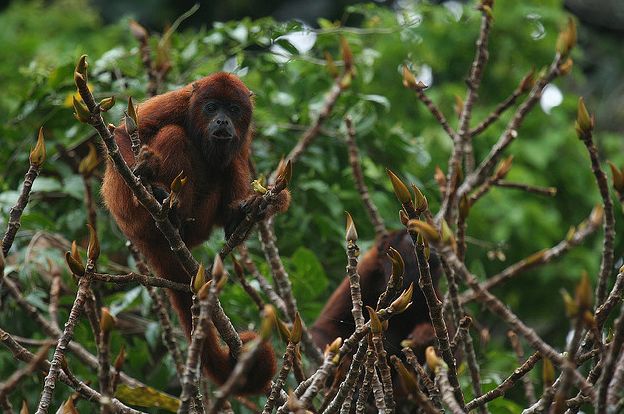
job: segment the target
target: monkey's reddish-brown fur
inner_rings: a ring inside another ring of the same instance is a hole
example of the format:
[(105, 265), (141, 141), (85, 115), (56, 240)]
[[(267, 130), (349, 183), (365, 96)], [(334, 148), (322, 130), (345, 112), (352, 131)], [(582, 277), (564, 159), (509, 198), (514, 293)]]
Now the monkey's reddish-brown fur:
[[(150, 177), (150, 184), (168, 189), (171, 182), (182, 170), (188, 181), (181, 192), (179, 205), (175, 212), (181, 224), (181, 234), (188, 247), (194, 247), (208, 238), (214, 226), (225, 226), (240, 215), (240, 202), (251, 196), (249, 161), (250, 153), (252, 104), (248, 88), (233, 74), (216, 73), (177, 90), (150, 99), (138, 107), (140, 137)], [(105, 174), (102, 191), (105, 202), (123, 232), (139, 249), (158, 276), (178, 282), (189, 283), (190, 277), (180, 265), (160, 231), (155, 227), (154, 220), (138, 202), (109, 161)], [(211, 145), (206, 139), (208, 126), (203, 106), (208, 98), (239, 105), (241, 115), (233, 121), (237, 137), (229, 147)], [(202, 357), (202, 364), (207, 374), (220, 384), (227, 379), (236, 362), (230, 355), (214, 328), (209, 331)], [(250, 394), (266, 391), (276, 370), (274, 353), (270, 345), (265, 343), (246, 381), (237, 393)], [(171, 302), (178, 314), (186, 335), (191, 337), (191, 294), (169, 291)], [(115, 130), (115, 138), (124, 159), (132, 167), (135, 163), (130, 141), (123, 125)], [(281, 200), (271, 213), (285, 210), (289, 202), (289, 193), (283, 190)], [(254, 332), (242, 332), (241, 338), (245, 343), (256, 337)]]
[[(412, 241), (405, 230), (391, 232), (385, 240), (380, 241), (361, 258), (358, 265), (363, 304), (375, 308), (379, 297), (384, 291), (392, 271), (390, 261), (385, 254), (391, 246), (400, 253), (405, 263), (405, 271), (403, 289), (414, 283), (413, 303), (405, 312), (390, 319), (388, 328), (384, 335), (386, 349), (389, 353), (400, 355), (401, 341), (408, 338), (412, 340), (415, 353), (423, 359), (425, 347), (433, 344), (435, 338), (424, 296), (418, 285), (418, 268)], [(312, 337), (318, 346), (323, 347), (338, 337), (347, 338), (352, 334), (355, 328), (352, 312), (352, 305), (349, 279), (345, 278), (329, 299), (311, 329)], [(441, 271), (438, 261), (433, 254), (430, 260), (431, 272), (436, 285)]]

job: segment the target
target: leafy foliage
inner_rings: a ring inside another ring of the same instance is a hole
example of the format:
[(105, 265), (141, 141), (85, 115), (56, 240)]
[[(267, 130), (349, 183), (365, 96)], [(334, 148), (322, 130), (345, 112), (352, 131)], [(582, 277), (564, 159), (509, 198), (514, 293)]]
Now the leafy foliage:
[[(238, 73), (255, 93), (255, 159), (259, 173), (268, 174), (291, 148), (318, 110), (332, 81), (325, 58), (326, 52), (339, 62), (339, 36), (346, 37), (354, 52), (357, 74), (347, 92), (340, 98), (321, 135), (296, 165), (291, 186), (293, 201), (289, 212), (277, 218), (279, 243), (305, 320), (311, 324), (331, 291), (344, 277), (343, 211), (353, 214), (364, 248), (372, 244), (373, 232), (353, 183), (344, 142), (343, 114), (353, 117), (366, 179), (374, 200), (389, 227), (398, 228), (397, 204), (383, 169), (389, 167), (420, 187), (435, 210), (440, 198), (434, 175), (435, 165), (445, 166), (451, 149), (451, 142), (429, 113), (401, 83), (400, 67), (405, 63), (423, 77), (431, 72), (428, 93), (453, 123), (454, 95), (462, 96), (479, 24), (479, 12), (455, 3), (447, 8), (418, 3), (394, 11), (370, 4), (349, 7), (348, 12), (362, 19), (359, 28), (344, 28), (323, 19), (314, 31), (298, 22), (276, 22), (269, 18), (215, 24), (213, 28), (172, 34), (168, 40), (154, 35), (150, 40), (153, 50), (166, 53), (173, 66), (164, 89), (173, 89), (219, 69)], [(87, 153), (86, 142), (95, 142), (91, 129), (73, 120), (71, 102), (74, 91), (72, 73), (76, 58), (83, 52), (91, 56), (90, 82), (101, 98), (114, 94), (118, 103), (106, 116), (111, 123), (120, 120), (127, 97), (145, 99), (146, 77), (135, 42), (127, 29), (127, 18), (112, 26), (104, 26), (85, 0), (14, 2), (0, 17), (0, 43), (11, 46), (0, 51), (0, 77), (6, 80), (0, 101), (0, 133), (4, 140), (0, 152), (0, 208), (4, 219), (16, 199), (37, 127), (44, 124), (49, 156), (24, 216), (10, 260), (30, 303), (47, 313), (48, 259), (59, 269), (65, 268), (62, 252), (74, 238), (86, 246), (85, 188), (74, 164)], [(510, 148), (515, 157), (509, 180), (536, 185), (558, 187), (556, 198), (546, 198), (510, 189), (495, 189), (474, 207), (468, 226), (471, 238), (466, 262), (477, 275), (492, 275), (509, 264), (564, 238), (569, 227), (583, 221), (599, 198), (590, 170), (587, 155), (572, 130), (577, 98), (570, 92), (584, 83), (584, 75), (575, 69), (568, 78), (555, 82), (564, 92), (564, 102), (547, 113), (535, 109), (519, 131), (521, 138)], [(558, 1), (526, 1), (498, 0), (488, 63), (474, 118), (483, 119), (497, 103), (507, 97), (532, 66), (539, 72), (552, 58), (557, 31), (564, 18)], [(550, 342), (561, 346), (565, 340), (563, 307), (552, 293), (574, 284), (583, 269), (597, 274), (600, 240), (594, 237), (561, 261), (527, 274), (495, 291), (518, 313), (528, 318)], [(124, 369), (154, 388), (175, 393), (173, 362), (165, 354), (148, 296), (141, 287), (118, 288), (102, 285), (102, 301), (124, 322), (112, 338), (113, 355), (124, 342), (129, 356)], [(478, 321), (492, 328), (492, 343), (480, 343), (486, 380), (495, 382), (515, 366), (515, 360), (498, 349), (504, 338), (494, 318), (473, 308)], [(115, 270), (131, 264), (120, 232), (102, 207), (98, 211), (98, 229), (102, 246), (101, 268)], [(240, 287), (230, 284), (223, 293), (223, 303), (237, 327), (258, 319), (257, 313)], [(40, 329), (3, 295), (0, 325), (16, 335), (36, 338)], [(624, 165), (622, 140), (606, 133), (599, 135), (599, 145), (617, 165)], [(484, 156), (510, 115), (506, 115), (474, 142), (477, 160)], [(195, 254), (207, 263), (223, 242), (220, 230)], [(66, 318), (75, 284), (63, 269), (64, 292), (59, 319)], [(18, 394), (34, 402), (41, 388), (41, 380), (34, 375)], [(0, 378), (6, 378), (17, 366), (8, 352), (0, 348)], [(76, 331), (75, 340), (95, 350), (90, 328), (83, 320)], [(49, 245), (29, 246), (40, 231), (61, 239), (62, 249)], [(518, 406), (511, 400), (497, 400), (492, 412), (518, 412)], [(75, 372), (83, 378), (95, 377), (75, 363)], [(58, 388), (55, 403), (67, 398), (67, 389)], [(249, 241), (256, 258), (261, 258), (255, 238)]]

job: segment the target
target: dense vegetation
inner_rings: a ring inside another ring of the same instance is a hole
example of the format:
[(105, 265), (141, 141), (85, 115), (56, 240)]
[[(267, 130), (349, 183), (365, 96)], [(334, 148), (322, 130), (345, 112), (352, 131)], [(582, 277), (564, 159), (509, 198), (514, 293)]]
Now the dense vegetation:
[[(149, 37), (156, 62), (172, 65), (161, 91), (173, 89), (220, 69), (237, 73), (256, 95), (254, 157), (259, 173), (269, 174), (315, 118), (333, 81), (333, 71), (341, 71), (340, 37), (344, 37), (353, 51), (356, 73), (336, 103), (318, 136), (294, 167), (290, 189), (294, 200), (288, 212), (275, 218), (278, 243), (304, 320), (311, 325), (330, 293), (344, 277), (344, 211), (350, 211), (357, 225), (362, 250), (372, 245), (374, 232), (355, 186), (348, 160), (343, 117), (349, 114), (355, 127), (365, 179), (374, 201), (389, 228), (401, 228), (398, 203), (384, 169), (389, 168), (426, 194), (432, 213), (439, 211), (441, 196), (435, 173), (438, 165), (446, 174), (453, 143), (424, 105), (401, 83), (404, 64), (429, 86), (426, 92), (456, 128), (482, 14), (472, 6), (451, 2), (445, 7), (422, 4), (391, 10), (371, 4), (350, 7), (345, 13), (359, 17), (359, 27), (342, 27), (339, 22), (321, 20), (315, 30), (296, 22), (277, 22), (268, 18), (215, 24), (212, 28), (178, 31), (175, 24), (168, 33)], [(90, 58), (89, 82), (97, 99), (115, 95), (118, 103), (105, 115), (108, 122), (119, 123), (129, 96), (137, 102), (147, 97), (147, 75), (127, 18), (106, 27), (84, 0), (61, 0), (53, 2), (14, 2), (0, 17), (0, 44), (11, 45), (0, 50), (0, 78), (4, 79), (0, 107), (0, 228), (5, 228), (10, 208), (16, 203), (38, 127), (43, 126), (48, 155), (21, 221), (22, 225), (7, 259), (5, 274), (16, 280), (29, 303), (46, 315), (51, 274), (61, 271), (63, 288), (58, 321), (65, 321), (77, 286), (66, 269), (64, 254), (73, 239), (85, 248), (88, 241), (85, 183), (77, 165), (97, 140), (93, 130), (73, 117), (72, 98), (76, 92), (73, 73), (78, 57), (85, 52)], [(559, 105), (531, 111), (507, 154), (515, 156), (507, 181), (558, 189), (554, 197), (495, 187), (470, 210), (465, 265), (478, 277), (495, 274), (509, 265), (566, 238), (569, 228), (583, 222), (600, 199), (586, 150), (574, 131), (578, 95), (586, 79), (575, 64), (569, 75), (555, 79), (553, 90), (564, 94)], [(473, 127), (513, 91), (527, 72), (545, 70), (554, 56), (557, 37), (567, 18), (558, 1), (526, 1), (498, 0), (494, 8), (488, 62), (473, 113)], [(524, 273), (492, 291), (555, 349), (564, 350), (569, 324), (559, 290), (573, 291), (585, 270), (594, 284), (600, 267), (603, 236), (600, 229), (560, 259)], [(151, 299), (142, 286), (100, 285), (102, 301), (120, 321), (112, 334), (111, 353), (115, 356), (123, 343), (127, 354), (124, 371), (156, 389), (179, 395), (174, 366), (162, 343), (159, 323), (151, 309)], [(480, 329), (474, 336), (484, 390), (493, 388), (518, 365), (506, 335), (507, 327), (479, 304), (468, 306)], [(98, 198), (102, 164), (88, 181), (98, 202), (97, 227), (102, 250), (97, 269), (115, 274), (133, 265), (121, 234)], [(4, 290), (0, 281), (0, 327), (21, 338), (44, 339), (43, 331)], [(258, 326), (259, 314), (241, 286), (230, 282), (219, 297), (236, 327)], [(594, 136), (601, 160), (624, 166), (622, 137), (603, 132), (597, 124)], [(513, 109), (473, 141), (477, 163), (484, 158), (513, 114)], [(8, 397), (16, 408), (24, 398), (35, 407), (43, 384), (40, 377), (30, 376)], [(519, 412), (525, 405), (520, 386), (489, 405), (491, 412)], [(193, 252), (197, 260), (209, 264), (222, 245), (223, 234), (219, 229), (208, 243)], [(80, 320), (74, 339), (95, 353), (95, 342), (86, 319)], [(0, 381), (21, 366), (5, 348), (0, 348)], [(255, 235), (247, 242), (263, 275), (271, 275)], [(95, 382), (97, 375), (68, 356), (68, 363), (79, 378)], [(471, 396), (470, 379), (464, 364), (459, 368), (464, 393)], [(69, 388), (57, 386), (53, 408), (69, 397)], [(616, 238), (616, 265), (621, 266), (622, 239)], [(575, 62), (583, 60), (583, 50), (576, 48), (571, 55)], [(87, 413), (94, 407), (81, 400), (77, 408)], [(616, 224), (623, 218), (616, 200)], [(533, 372), (535, 384), (542, 382), (540, 374)], [(593, 108), (592, 96), (586, 96), (587, 107)]]

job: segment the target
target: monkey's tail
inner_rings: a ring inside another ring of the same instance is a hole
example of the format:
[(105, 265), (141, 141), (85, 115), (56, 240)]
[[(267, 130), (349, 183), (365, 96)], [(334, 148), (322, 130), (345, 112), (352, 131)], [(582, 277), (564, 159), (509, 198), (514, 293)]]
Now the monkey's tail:
[[(204, 348), (202, 354), (202, 366), (204, 373), (220, 385), (227, 381), (235, 366), (237, 361), (231, 354), (227, 346), (222, 345), (221, 339), (212, 322), (206, 336)], [(274, 351), (270, 343), (264, 341), (258, 355), (250, 370), (251, 375), (245, 376), (236, 391), (237, 395), (248, 395), (264, 393), (269, 389), (271, 381), (276, 371), (276, 363)], [(189, 278), (168, 247), (163, 244), (159, 246), (152, 242), (148, 247), (137, 243), (137, 247), (143, 252), (151, 268), (158, 276), (181, 283), (189, 283)], [(191, 312), (192, 296), (189, 292), (184, 292), (169, 290), (168, 294), (172, 305), (178, 316), (186, 337), (190, 340), (192, 325), (192, 316)], [(259, 336), (254, 332), (246, 331), (239, 334), (243, 343), (251, 341)]]
[[(270, 343), (263, 341), (259, 346), (261, 347), (256, 357), (249, 370), (249, 374), (243, 377), (242, 381), (236, 389), (236, 394), (243, 395), (252, 395), (266, 393), (270, 389), (271, 381), (276, 372), (276, 361), (274, 351)], [(234, 369), (237, 361), (231, 355), (229, 349), (225, 346), (221, 345), (221, 341), (215, 327), (211, 326), (210, 332), (208, 333), (202, 357), (202, 365), (205, 373), (218, 384), (223, 384), (228, 378)], [(250, 331), (245, 331), (240, 333), (241, 340), (244, 344), (252, 341), (258, 337), (257, 333)]]

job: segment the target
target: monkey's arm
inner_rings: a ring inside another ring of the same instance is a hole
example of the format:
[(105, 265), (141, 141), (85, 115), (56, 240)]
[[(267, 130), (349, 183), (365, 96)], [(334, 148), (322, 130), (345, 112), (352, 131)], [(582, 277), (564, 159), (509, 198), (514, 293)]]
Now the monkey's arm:
[[(241, 160), (241, 162), (235, 163), (236, 167), (232, 170), (232, 183), (231, 187), (232, 191), (227, 195), (226, 201), (227, 209), (223, 219), (223, 225), (225, 233), (225, 237), (227, 240), (247, 214), (251, 212), (255, 204), (263, 195), (253, 192), (251, 184), (251, 175), (249, 162)], [(259, 221), (265, 219), (279, 212), (283, 212), (287, 210), (290, 203), (290, 193), (287, 189), (283, 189), (277, 196), (275, 200), (266, 209), (257, 212)]]

